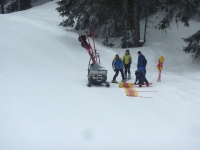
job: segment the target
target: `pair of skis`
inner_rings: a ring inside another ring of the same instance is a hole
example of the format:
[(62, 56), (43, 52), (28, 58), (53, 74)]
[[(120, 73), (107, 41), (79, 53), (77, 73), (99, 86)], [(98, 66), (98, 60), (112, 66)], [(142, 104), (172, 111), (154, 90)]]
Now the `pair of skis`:
[[(149, 82), (149, 86), (147, 87), (152, 87), (153, 83), (151, 82)], [(137, 87), (138, 86), (140, 85), (138, 84), (136, 84), (132, 83), (132, 85)], [(111, 80), (111, 83), (114, 83), (119, 84), (119, 82), (115, 81), (117, 82), (112, 82)], [(141, 86), (145, 87), (144, 86), (146, 87), (146, 84), (144, 83), (145, 84)], [(128, 83), (126, 82), (120, 82), (123, 83)]]
[[(149, 86), (147, 86), (145, 83), (141, 86), (143, 87), (152, 87), (152, 84), (154, 83), (150, 82), (149, 81)], [(133, 82), (133, 86), (138, 86), (139, 88), (139, 84), (134, 84)]]

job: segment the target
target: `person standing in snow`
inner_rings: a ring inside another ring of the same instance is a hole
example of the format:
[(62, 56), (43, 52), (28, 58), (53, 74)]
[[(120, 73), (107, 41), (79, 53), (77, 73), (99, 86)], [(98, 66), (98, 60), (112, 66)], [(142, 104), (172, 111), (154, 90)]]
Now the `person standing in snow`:
[(122, 59), (120, 58), (118, 54), (115, 55), (117, 56), (115, 56), (113, 61), (112, 62), (112, 67), (115, 72), (115, 76), (114, 74), (112, 82), (114, 83), (117, 83), (116, 78), (118, 76), (119, 72), (121, 72), (122, 80), (123, 83), (125, 80), (124, 76), (123, 69), (124, 68)]
[(130, 51), (128, 50), (126, 50), (125, 55), (123, 57), (123, 62), (125, 70), (125, 74), (124, 75), (126, 80), (127, 78), (127, 71), (128, 73), (128, 78), (130, 79), (131, 78), (131, 74), (130, 69), (132, 61), (132, 56), (131, 58)]
[(140, 68), (135, 71), (136, 80), (137, 78), (139, 81), (139, 87), (143, 87), (142, 86), (145, 81), (147, 87), (148, 86), (149, 86), (148, 80), (146, 78), (144, 72), (145, 68), (143, 67)]
[(145, 57), (141, 52), (142, 51), (138, 51), (138, 57), (137, 68), (138, 70), (141, 66), (142, 67), (146, 68), (147, 62), (146, 58)]

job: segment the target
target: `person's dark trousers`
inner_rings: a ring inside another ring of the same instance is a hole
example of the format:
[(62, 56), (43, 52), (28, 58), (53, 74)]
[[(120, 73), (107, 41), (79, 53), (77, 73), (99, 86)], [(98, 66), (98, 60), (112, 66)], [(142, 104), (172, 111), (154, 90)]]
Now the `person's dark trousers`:
[(143, 72), (140, 71), (138, 76), (139, 82), (139, 84), (143, 84), (144, 82), (147, 83), (148, 83), (148, 82)]
[(124, 80), (124, 76), (123, 69), (119, 69), (121, 70), (116, 70), (115, 72), (115, 76), (114, 74), (113, 80), (116, 80), (117, 75), (118, 77), (119, 72), (121, 72), (122, 79)]
[(139, 84), (143, 84), (143, 80), (142, 77), (139, 76), (138, 78), (139, 80)]
[(127, 71), (129, 75), (130, 73), (130, 64), (124, 64), (125, 72), (125, 76), (127, 76)]
[(143, 76), (143, 78), (139, 76), (139, 84), (143, 84), (144, 82), (147, 83), (148, 83), (148, 79), (147, 81), (146, 77)]

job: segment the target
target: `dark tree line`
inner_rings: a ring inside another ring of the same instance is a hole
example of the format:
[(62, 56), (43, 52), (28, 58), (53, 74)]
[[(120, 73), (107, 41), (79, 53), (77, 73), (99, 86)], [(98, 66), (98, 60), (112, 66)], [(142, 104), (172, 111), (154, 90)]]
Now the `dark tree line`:
[(4, 14), (5, 12), (5, 10), (4, 5), (8, 3), (8, 0), (0, 0), (1, 9), (1, 13)]
[[(163, 30), (170, 28), (170, 24), (174, 19), (178, 23), (179, 21), (183, 22), (186, 27), (189, 27), (189, 19), (196, 14), (200, 17), (200, 0), (61, 0), (57, 2), (58, 7), (56, 9), (61, 16), (65, 18), (60, 24), (61, 26), (68, 27), (75, 27), (76, 30), (94, 30), (96, 38), (98, 36), (104, 39), (102, 43), (107, 46), (113, 46), (116, 40), (122, 42), (119, 46), (123, 48), (132, 47), (141, 47), (147, 41), (146, 36), (148, 24), (148, 16), (158, 12), (163, 12), (165, 15), (155, 27), (156, 29)], [(31, 8), (31, 0), (0, 0), (1, 9), (1, 13), (7, 13), (24, 10)], [(195, 57), (198, 57), (200, 55), (199, 48), (199, 42), (193, 38), (199, 36), (199, 30), (197, 33), (187, 38), (182, 39), (187, 43), (189, 43), (189, 45), (183, 49), (187, 53), (191, 52), (196, 53)], [(140, 22), (141, 18), (145, 20), (145, 26), (141, 28)], [(140, 31), (144, 28), (143, 36)], [(4, 7), (6, 4), (6, 8)]]
[[(165, 12), (166, 15), (163, 18), (155, 27), (156, 29), (165, 30), (170, 27), (170, 24), (174, 18), (176, 22), (180, 21), (183, 22), (185, 26), (189, 27), (189, 20), (193, 14), (199, 13), (200, 0), (61, 0), (57, 2), (58, 6), (56, 10), (59, 12), (61, 16), (66, 17), (66, 19), (59, 24), (65, 27), (75, 27), (76, 30), (94, 30), (96, 36), (100, 36), (104, 38), (103, 44), (107, 46), (113, 46), (115, 40), (121, 40), (121, 44), (120, 46), (124, 48), (129, 47), (138, 47), (142, 46), (146, 41), (146, 31), (148, 24), (148, 16), (154, 13), (159, 12)], [(140, 32), (140, 19), (145, 19), (144, 35), (142, 36)]]
[[(1, 12), (2, 14), (7, 13), (18, 11), (25, 10), (31, 8), (31, 0), (0, 0), (1, 8)], [(5, 5), (7, 5), (6, 9), (5, 6)]]
[(104, 39), (103, 44), (108, 46), (112, 46), (115, 40), (121, 37), (121, 47), (138, 47), (144, 45), (145, 39), (141, 43), (140, 36), (140, 23), (139, 25), (140, 15), (142, 15), (149, 10), (146, 6), (144, 12), (140, 10), (142, 9), (143, 5), (148, 6), (145, 4), (149, 1), (147, 0), (93, 0), (62, 0), (57, 2), (58, 6), (57, 10), (61, 16), (65, 16), (68, 18), (59, 24), (65, 27), (70, 27), (75, 26), (75, 30), (83, 30), (87, 29), (95, 31), (96, 36), (101, 35)]

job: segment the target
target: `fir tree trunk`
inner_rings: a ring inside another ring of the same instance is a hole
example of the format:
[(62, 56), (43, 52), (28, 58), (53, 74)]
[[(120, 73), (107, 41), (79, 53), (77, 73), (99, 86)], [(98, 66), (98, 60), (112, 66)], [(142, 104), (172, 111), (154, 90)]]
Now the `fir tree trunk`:
[(134, 0), (134, 46), (136, 47), (140, 47), (140, 30), (139, 15), (139, 0)]
[(17, 0), (18, 7), (18, 11), (21, 11), (21, 0)]
[(146, 32), (148, 19), (148, 0), (145, 0), (145, 4), (144, 8), (145, 14), (145, 21), (144, 34), (144, 41), (142, 42), (142, 46), (146, 41)]
[(134, 4), (133, 6), (134, 0), (127, 0), (127, 11), (128, 25), (129, 29), (134, 29), (134, 17), (133, 12), (134, 8), (133, 10)]
[(114, 16), (113, 18), (114, 30), (112, 35), (114, 36), (112, 37), (118, 37), (119, 28), (118, 27), (117, 20), (117, 16)]
[(6, 13), (4, 11), (4, 4), (1, 4), (1, 8), (2, 14)]

